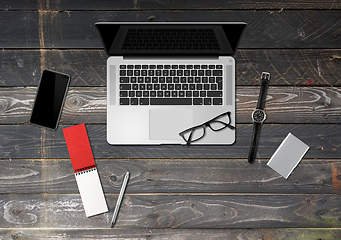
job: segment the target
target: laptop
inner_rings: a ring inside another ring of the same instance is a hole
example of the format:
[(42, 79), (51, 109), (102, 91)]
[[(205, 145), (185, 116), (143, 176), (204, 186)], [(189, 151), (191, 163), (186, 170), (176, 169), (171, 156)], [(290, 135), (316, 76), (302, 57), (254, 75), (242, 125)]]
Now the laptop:
[[(107, 143), (115, 145), (128, 145), (193, 144), (200, 144), (229, 145), (235, 143), (235, 61), (233, 56), (236, 52), (246, 25), (242, 22), (99, 22), (96, 25), (106, 53), (110, 56), (107, 61)], [(187, 136), (181, 135), (185, 131)], [(214, 125), (229, 126), (222, 127)]]

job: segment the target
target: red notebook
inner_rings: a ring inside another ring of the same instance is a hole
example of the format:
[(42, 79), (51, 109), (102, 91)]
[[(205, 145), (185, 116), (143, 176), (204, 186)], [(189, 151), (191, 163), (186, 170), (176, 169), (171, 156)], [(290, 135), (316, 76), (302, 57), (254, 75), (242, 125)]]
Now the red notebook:
[(88, 137), (84, 123), (79, 125), (78, 125), (63, 129), (65, 139), (69, 153), (75, 176), (76, 180), (83, 204), (87, 218), (88, 217), (109, 211), (106, 202), (94, 159)]
[(83, 124), (78, 125), (71, 127), (63, 129), (65, 139), (71, 160), (73, 168), (75, 173), (96, 167), (94, 159), (89, 141), (84, 122)]

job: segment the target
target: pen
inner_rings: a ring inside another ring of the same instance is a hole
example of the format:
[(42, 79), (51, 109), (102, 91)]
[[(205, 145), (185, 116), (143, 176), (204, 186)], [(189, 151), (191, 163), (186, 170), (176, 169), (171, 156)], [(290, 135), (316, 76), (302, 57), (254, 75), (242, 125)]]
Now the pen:
[(115, 224), (117, 217), (121, 204), (124, 194), (128, 181), (129, 177), (129, 172), (127, 172), (124, 177), (124, 178), (121, 189), (119, 195), (114, 211), (113, 217), (111, 223), (111, 227), (112, 229)]

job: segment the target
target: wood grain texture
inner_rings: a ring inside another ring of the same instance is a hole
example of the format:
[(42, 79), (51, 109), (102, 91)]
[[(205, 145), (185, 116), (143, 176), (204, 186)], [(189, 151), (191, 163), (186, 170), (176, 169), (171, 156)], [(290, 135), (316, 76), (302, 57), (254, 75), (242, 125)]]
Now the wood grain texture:
[[(153, 229), (172, 228), (187, 229), (200, 228), (204, 229), (239, 228), (287, 228), (291, 227), (300, 228), (316, 227), (318, 228), (339, 227), (341, 218), (340, 195), (329, 194), (325, 195), (303, 194), (280, 195), (272, 194), (240, 194), (236, 195), (232, 194), (195, 195), (181, 194), (157, 194), (138, 195), (125, 194), (115, 228), (142, 228)], [(109, 228), (110, 218), (117, 199), (117, 195), (106, 194), (106, 198), (110, 212), (86, 219), (79, 194), (38, 195), (25, 194), (25, 199), (20, 195), (2, 195), (0, 202), (0, 216), (0, 224), (4, 228)]]
[(331, 240), (337, 239), (341, 237), (341, 230), (338, 228), (317, 228), (311, 229), (297, 228), (293, 228), (249, 229), (166, 229), (121, 229), (109, 229), (105, 228), (99, 229), (92, 228), (82, 229), (36, 229), (20, 228), (4, 229), (0, 229), (0, 235), (1, 239), (6, 240), (22, 239), (29, 240), (40, 240), (53, 239), (66, 240), (70, 239), (85, 240), (120, 239), (130, 239), (143, 240), (147, 239), (168, 240), (211, 240), (230, 239), (253, 240), (283, 239), (308, 240), (316, 239)]
[[(126, 192), (132, 194), (148, 193), (152, 194), (161, 193), (208, 193), (212, 194), (219, 193), (279, 193), (284, 194), (289, 192), (298, 194), (302, 193), (311, 194), (341, 194), (341, 163), (339, 159), (333, 160), (320, 160), (304, 159), (288, 179), (285, 179), (266, 165), (268, 160), (260, 160), (250, 166), (246, 159), (236, 159), (232, 160), (220, 159), (179, 159), (174, 160), (166, 159), (147, 160), (95, 159), (104, 192), (117, 194), (120, 190), (125, 172), (130, 171), (129, 187)], [(74, 176), (70, 159), (62, 159), (41, 160), (33, 159), (11, 160), (5, 159), (0, 161), (0, 194), (21, 194), (42, 193), (65, 194), (70, 193), (77, 194), (78, 190)]]
[[(238, 49), (236, 57), (236, 82), (237, 86), (243, 85), (247, 86), (254, 85), (259, 85), (259, 77), (262, 71), (267, 71), (271, 73), (271, 85), (312, 86), (341, 86), (341, 58), (340, 49)], [(0, 86), (37, 86), (41, 75), (41, 69), (51, 69), (67, 73), (72, 77), (71, 86), (106, 86), (106, 61), (108, 57), (103, 50), (92, 50), (88, 49), (78, 50), (73, 49), (63, 50), (52, 49), (38, 50), (24, 49), (26, 50), (6, 50), (0, 51), (1, 70), (0, 79)]]
[(194, 0), (189, 1), (183, 0), (174, 1), (166, 0), (151, 1), (149, 0), (123, 1), (115, 2), (117, 1), (97, 0), (95, 5), (92, 0), (83, 0), (81, 5), (80, 3), (70, 0), (48, 1), (30, 1), (8, 0), (3, 0), (0, 4), (0, 9), (7, 11), (16, 10), (35, 10), (39, 9), (48, 10), (127, 10), (136, 9), (140, 10), (159, 9), (169, 10), (188, 9), (241, 9), (245, 10), (250, 9), (272, 9), (276, 10), (280, 9), (284, 10), (291, 9), (319, 9), (332, 10), (341, 9), (341, 4), (337, 1), (327, 0), (322, 2), (320, 1), (314, 1), (298, 0), (294, 2), (280, 1), (261, 1), (257, 0), (247, 1), (248, 0), (237, 1), (215, 0), (202, 2), (198, 2)]
[(102, 46), (95, 28), (94, 24), (99, 21), (149, 21), (150, 17), (153, 16), (154, 21), (162, 22), (171, 21), (215, 21), (224, 21), (229, 22), (242, 21), (249, 24), (241, 41), (240, 48), (341, 48), (341, 36), (340, 32), (341, 24), (341, 20), (339, 11), (270, 11), (208, 11), (98, 11), (69, 11), (65, 12), (53, 11), (4, 11), (0, 16), (0, 21), (4, 27), (0, 30), (0, 34), (7, 36), (0, 39), (0, 48), (101, 48)]
[[(0, 239), (8, 240), (21, 239), (37, 240), (48, 239), (196, 239), (236, 239), (240, 240), (297, 239), (341, 239), (341, 160), (341, 91), (341, 34), (340, 1), (305, 1), (214, 0), (210, 1), (180, 0), (75, 1), (69, 0), (50, 1), (36, 0), (2, 0), (0, 4), (0, 63)], [(243, 21), (249, 24), (236, 55), (236, 105), (237, 141), (233, 146), (110, 146), (106, 141), (106, 61), (108, 57), (104, 51), (94, 25), (97, 21), (133, 21), (146, 22), (183, 21)], [(85, 123), (110, 212), (86, 219), (63, 135), (62, 129), (80, 123)], [(56, 132), (32, 126), (28, 122), (41, 72), (45, 67), (70, 74), (72, 79), (59, 127)], [(312, 147), (287, 181), (265, 165), (289, 131)], [(251, 139), (252, 127), (250, 115), (256, 104), (259, 91), (259, 77), (262, 71), (271, 72), (271, 82), (266, 101), (267, 120), (262, 129), (256, 163), (249, 165), (246, 159)], [(121, 185), (123, 174), (130, 170), (131, 176), (115, 228), (109, 229), (110, 222)]]
[[(220, 146), (198, 145), (189, 147), (177, 145), (160, 145), (130, 146), (118, 145), (114, 146), (110, 145), (106, 142), (106, 125), (86, 125), (93, 153), (95, 158), (124, 159), (136, 158), (137, 159), (157, 159), (162, 158), (175, 159), (179, 158), (194, 159), (207, 159), (222, 158), (227, 159), (236, 158), (238, 159), (247, 158), (247, 156), (251, 140), (253, 125), (249, 124), (238, 124), (236, 131), (236, 143), (230, 146)], [(261, 136), (257, 153), (257, 158), (270, 158), (285, 137), (290, 132), (307, 144), (310, 148), (305, 158), (327, 159), (339, 159), (341, 155), (341, 146), (340, 141), (341, 129), (341, 125), (337, 124), (285, 124), (281, 125), (265, 124), (262, 128)], [(65, 158), (69, 158), (62, 129), (70, 126), (66, 125), (61, 126), (55, 131), (50, 130), (28, 125), (0, 125), (0, 158), (12, 159), (19, 158)]]
[[(268, 91), (266, 105), (267, 119), (266, 123), (288, 123), (292, 124), (311, 123), (332, 123), (336, 124), (340, 123), (341, 113), (341, 89), (334, 87), (280, 87), (270, 86)], [(60, 122), (62, 124), (75, 124), (79, 123), (98, 124), (106, 124), (106, 87), (81, 88), (77, 87), (71, 87), (68, 91)], [(29, 120), (33, 105), (37, 88), (0, 88), (0, 124), (27, 124)], [(236, 92), (236, 114), (237, 123), (252, 123), (250, 116), (257, 104), (260, 87), (250, 87), (238, 86)]]

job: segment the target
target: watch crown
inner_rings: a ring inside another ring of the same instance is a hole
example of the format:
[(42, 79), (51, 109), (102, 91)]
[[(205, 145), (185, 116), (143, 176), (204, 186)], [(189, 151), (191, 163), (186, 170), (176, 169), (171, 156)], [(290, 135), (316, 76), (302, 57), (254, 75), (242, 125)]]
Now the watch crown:
[(264, 79), (268, 81), (270, 80), (270, 73), (266, 72), (262, 72), (261, 77), (261, 79)]

